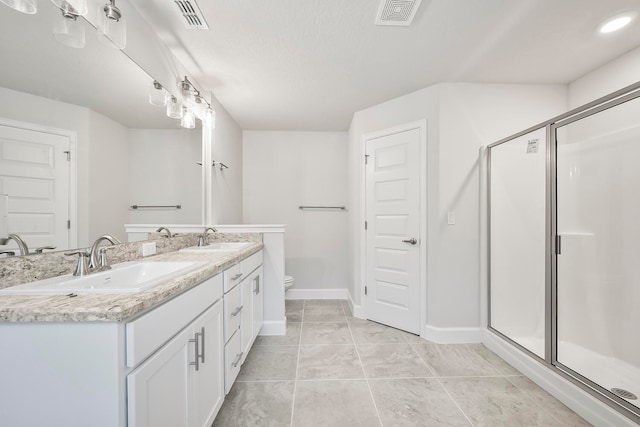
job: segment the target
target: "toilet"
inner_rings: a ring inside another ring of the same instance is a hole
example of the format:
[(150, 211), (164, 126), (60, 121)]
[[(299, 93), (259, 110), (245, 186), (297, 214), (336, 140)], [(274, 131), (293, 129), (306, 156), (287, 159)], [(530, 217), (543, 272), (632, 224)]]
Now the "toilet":
[(284, 287), (286, 293), (290, 288), (292, 288), (294, 285), (294, 281), (293, 277), (286, 275), (283, 277), (285, 278), (284, 283)]

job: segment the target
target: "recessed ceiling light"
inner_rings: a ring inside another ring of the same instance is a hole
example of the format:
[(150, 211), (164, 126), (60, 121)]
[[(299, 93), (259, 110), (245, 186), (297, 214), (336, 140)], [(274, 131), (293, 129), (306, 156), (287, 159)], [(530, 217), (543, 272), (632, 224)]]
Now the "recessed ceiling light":
[(617, 31), (628, 25), (632, 19), (632, 15), (621, 15), (608, 20), (601, 26), (599, 31), (602, 33), (609, 33)]

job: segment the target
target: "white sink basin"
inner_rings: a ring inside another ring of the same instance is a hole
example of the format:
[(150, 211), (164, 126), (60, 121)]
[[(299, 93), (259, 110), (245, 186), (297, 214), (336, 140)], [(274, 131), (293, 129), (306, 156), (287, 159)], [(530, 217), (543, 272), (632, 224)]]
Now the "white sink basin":
[(193, 252), (197, 253), (210, 252), (225, 252), (238, 251), (251, 246), (254, 242), (220, 242), (216, 243), (212, 243), (206, 246), (196, 246), (188, 248), (181, 249), (180, 252)]
[(124, 293), (134, 293), (146, 290), (166, 281), (203, 266), (205, 262), (132, 262), (115, 265), (111, 270), (93, 273), (82, 277), (66, 275), (15, 286), (0, 290), (0, 295), (44, 294), (48, 295), (63, 294), (101, 294)]

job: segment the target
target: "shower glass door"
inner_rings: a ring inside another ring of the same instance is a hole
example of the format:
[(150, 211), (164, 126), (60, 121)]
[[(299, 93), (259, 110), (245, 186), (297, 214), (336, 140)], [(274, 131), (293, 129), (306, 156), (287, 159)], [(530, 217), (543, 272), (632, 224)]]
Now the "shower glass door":
[(545, 300), (546, 278), (545, 272), (546, 246), (546, 177), (547, 157), (546, 128), (541, 128), (489, 147), (490, 170), (489, 175), (489, 231), (490, 249), (489, 280), (490, 302), (489, 323), (490, 327), (540, 358), (545, 359), (546, 304)]
[(555, 335), (556, 351), (555, 364), (572, 375), (598, 388), (610, 398), (637, 413), (640, 394), (640, 342), (638, 329), (640, 325), (640, 99), (631, 97), (613, 101), (600, 108), (566, 120), (554, 126), (556, 155), (556, 230), (559, 237), (556, 259), (555, 305), (556, 313)]

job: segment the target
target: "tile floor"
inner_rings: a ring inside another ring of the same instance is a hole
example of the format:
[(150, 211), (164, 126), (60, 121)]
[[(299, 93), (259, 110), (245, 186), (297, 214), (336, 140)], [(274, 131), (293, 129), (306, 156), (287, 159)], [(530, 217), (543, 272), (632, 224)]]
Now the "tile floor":
[(339, 300), (287, 300), (286, 307), (288, 322), (287, 335), (279, 337), (258, 337), (216, 419), (213, 426), (296, 426), (366, 427), (379, 426), (590, 426), (585, 421), (482, 345), (440, 345), (425, 341), (416, 336), (372, 322), (352, 317), (347, 302)]

